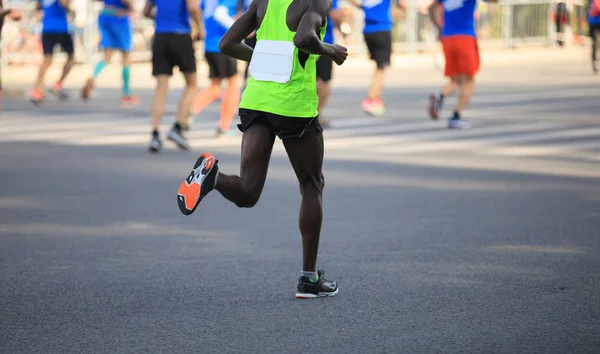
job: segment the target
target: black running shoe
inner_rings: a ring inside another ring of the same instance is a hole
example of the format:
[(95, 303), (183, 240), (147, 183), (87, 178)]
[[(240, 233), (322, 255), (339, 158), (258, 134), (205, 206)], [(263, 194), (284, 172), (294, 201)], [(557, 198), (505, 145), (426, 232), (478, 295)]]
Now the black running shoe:
[(157, 133), (153, 133), (152, 136), (151, 141), (149, 145), (149, 152), (154, 153), (160, 153), (162, 149), (162, 142), (161, 142), (158, 134)]
[(305, 276), (301, 276), (298, 283), (297, 288), (296, 298), (305, 299), (309, 299), (313, 298), (334, 296), (338, 294), (338, 286), (336, 282), (328, 280), (324, 278), (324, 270), (318, 270), (318, 276), (319, 278), (317, 282), (312, 282), (309, 278)]
[(191, 215), (195, 210), (201, 201), (209, 192), (213, 190), (216, 183), (216, 179), (218, 172), (218, 162), (213, 155), (209, 153), (205, 153), (198, 158), (191, 172), (186, 179), (181, 184), (178, 191), (177, 201), (180, 211), (185, 215)]

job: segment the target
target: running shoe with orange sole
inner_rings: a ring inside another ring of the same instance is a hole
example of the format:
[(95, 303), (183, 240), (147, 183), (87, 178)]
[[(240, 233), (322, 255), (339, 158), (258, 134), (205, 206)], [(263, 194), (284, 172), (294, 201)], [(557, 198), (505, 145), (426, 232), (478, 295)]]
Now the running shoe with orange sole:
[(42, 91), (36, 89), (32, 89), (29, 93), (28, 95), (29, 99), (35, 106), (39, 106), (45, 101), (45, 97)]
[(54, 95), (60, 100), (62, 101), (66, 101), (69, 97), (68, 95), (60, 83), (57, 82), (51, 87), (50, 92)]
[(197, 159), (192, 170), (188, 176), (181, 184), (178, 191), (177, 200), (178, 206), (181, 212), (185, 215), (190, 215), (194, 212), (201, 201), (209, 192), (213, 190), (216, 183), (216, 179), (218, 172), (218, 163), (213, 154), (205, 153)]
[(136, 106), (140, 104), (140, 100), (135, 96), (131, 95), (126, 95), (121, 97), (120, 102), (121, 106), (126, 107)]

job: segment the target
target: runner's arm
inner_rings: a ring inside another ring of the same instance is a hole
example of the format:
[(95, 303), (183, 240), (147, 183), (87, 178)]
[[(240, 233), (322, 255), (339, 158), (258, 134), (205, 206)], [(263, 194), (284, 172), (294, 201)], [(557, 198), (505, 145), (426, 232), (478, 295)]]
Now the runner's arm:
[(229, 15), (229, 8), (234, 7), (234, 4), (237, 4), (237, 0), (220, 0), (219, 3), (220, 3), (215, 10), (214, 15), (215, 20), (225, 28), (230, 28), (236, 20), (233, 17)]
[(187, 8), (190, 16), (198, 28), (200, 33), (203, 33), (203, 25), (201, 15), (200, 4), (198, 0), (186, 0)]
[(329, 12), (331, 4), (327, 4), (326, 2), (317, 0), (312, 2), (309, 6), (309, 8), (304, 14), (300, 21), (298, 28), (294, 37), (294, 45), (299, 49), (309, 54), (324, 55), (334, 55), (334, 48), (332, 45), (322, 42), (317, 34), (319, 32), (324, 20)]
[(440, 13), (442, 4), (440, 3), (436, 0), (434, 0), (432, 4), (429, 6), (428, 10), (431, 21), (437, 29), (439, 33), (440, 30), (441, 32), (441, 15)]
[(6, 9), (0, 8), (0, 18), (3, 18), (10, 14), (12, 11), (12, 9)]
[(127, 11), (131, 11), (130, 12), (134, 10), (133, 4), (131, 0), (121, 0), (121, 2), (125, 7), (126, 5)]
[(67, 12), (71, 12), (70, 7), (69, 9), (70, 1), (68, 0), (59, 0), (59, 2), (60, 6), (64, 8)]
[(330, 18), (333, 22), (335, 26), (335, 27), (339, 29), (341, 24), (343, 21), (344, 14), (341, 8), (337, 7), (336, 8), (332, 8), (329, 13)]
[(155, 19), (154, 4), (153, 0), (147, 0), (144, 7), (143, 11), (143, 15), (147, 18), (154, 20)]
[(219, 50), (224, 54), (234, 58), (248, 62), (250, 61), (254, 50), (249, 46), (242, 42), (246, 38), (257, 28), (257, 6), (258, 0), (254, 0), (250, 5), (247, 11), (238, 18), (227, 31), (222, 38), (219, 44)]

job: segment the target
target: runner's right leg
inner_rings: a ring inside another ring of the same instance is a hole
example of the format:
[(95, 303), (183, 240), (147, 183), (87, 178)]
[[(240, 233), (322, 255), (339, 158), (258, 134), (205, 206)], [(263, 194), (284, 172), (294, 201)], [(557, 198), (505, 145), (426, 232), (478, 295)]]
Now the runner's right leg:
[(168, 92), (168, 85), (170, 76), (166, 74), (156, 75), (156, 84), (154, 96), (152, 100), (151, 111), (151, 116), (152, 136), (149, 148), (149, 152), (157, 153), (162, 150), (162, 143), (160, 139), (159, 132), (160, 125), (164, 112), (165, 104)]
[(130, 87), (130, 65), (131, 67), (130, 50), (122, 50), (122, 81), (123, 85), (122, 87), (121, 104), (127, 106), (131, 105), (135, 105), (139, 103), (139, 99), (135, 96), (131, 94)]
[(110, 63), (111, 57), (112, 59), (113, 50), (109, 48), (104, 48), (104, 58), (98, 62), (95, 66), (92, 76), (87, 79), (83, 88), (81, 92), (81, 98), (84, 100), (88, 100), (90, 96), (95, 84), (95, 80), (100, 74), (104, 69), (108, 63)]
[(460, 93), (458, 101), (455, 107), (453, 115), (449, 121), (449, 128), (461, 129), (470, 128), (470, 121), (462, 119), (462, 111), (466, 108), (469, 103), (474, 90), (475, 82), (475, 77), (465, 74), (461, 74), (458, 79), (460, 86)]
[(186, 85), (178, 104), (176, 116), (176, 121), (168, 136), (169, 139), (177, 144), (182, 150), (188, 150), (189, 146), (181, 131), (186, 127), (190, 109), (197, 89), (197, 76), (195, 70), (194, 72), (183, 73), (185, 79)]
[(241, 208), (249, 208), (254, 206), (258, 201), (262, 192), (267, 175), (268, 168), (275, 137), (275, 134), (270, 126), (259, 121), (255, 121), (246, 130), (242, 136), (242, 141), (240, 169), (240, 176), (219, 174), (214, 188), (221, 193), (221, 195)]
[(255, 121), (245, 130), (242, 136), (240, 175), (228, 175), (218, 172), (218, 162), (212, 154), (206, 153), (199, 157), (188, 177), (182, 183), (178, 191), (178, 205), (181, 212), (185, 215), (189, 215), (193, 213), (200, 202), (209, 192), (215, 189), (221, 193), (221, 195), (241, 208), (249, 208), (254, 206), (258, 201), (262, 192), (266, 178), (275, 135), (271, 126), (262, 122)]
[(362, 107), (364, 111), (374, 116), (382, 116), (385, 112), (385, 106), (381, 96), (383, 88), (384, 74), (386, 70), (391, 64), (391, 59), (392, 43), (390, 31), (382, 31), (380, 32), (365, 33), (364, 36), (368, 49), (371, 55), (371, 59), (375, 62), (376, 66), (368, 93), (367, 98), (362, 101)]
[(45, 96), (43, 90), (44, 81), (46, 73), (52, 62), (53, 58), (53, 54), (45, 54), (42, 62), (40, 66), (35, 84), (33, 90), (29, 94), (30, 101), (36, 105), (38, 105), (44, 101)]
[(65, 33), (58, 35), (57, 39), (58, 43), (63, 51), (68, 55), (67, 60), (64, 65), (61, 75), (58, 81), (54, 83), (50, 91), (61, 100), (66, 100), (68, 97), (63, 88), (63, 83), (64, 81), (71, 71), (75, 64), (74, 51), (74, 46), (72, 34)]

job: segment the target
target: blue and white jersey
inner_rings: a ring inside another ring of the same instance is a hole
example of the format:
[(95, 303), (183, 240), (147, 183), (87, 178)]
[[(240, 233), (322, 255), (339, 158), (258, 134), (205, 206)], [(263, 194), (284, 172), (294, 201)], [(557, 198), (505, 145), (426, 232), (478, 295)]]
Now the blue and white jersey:
[(202, 0), (201, 7), (202, 10), (206, 35), (205, 42), (205, 52), (219, 52), (219, 42), (228, 29), (228, 26), (226, 26), (216, 13), (219, 10), (226, 12), (225, 14), (221, 13), (221, 17), (227, 17), (232, 18), (236, 15), (238, 2), (237, 0)]

